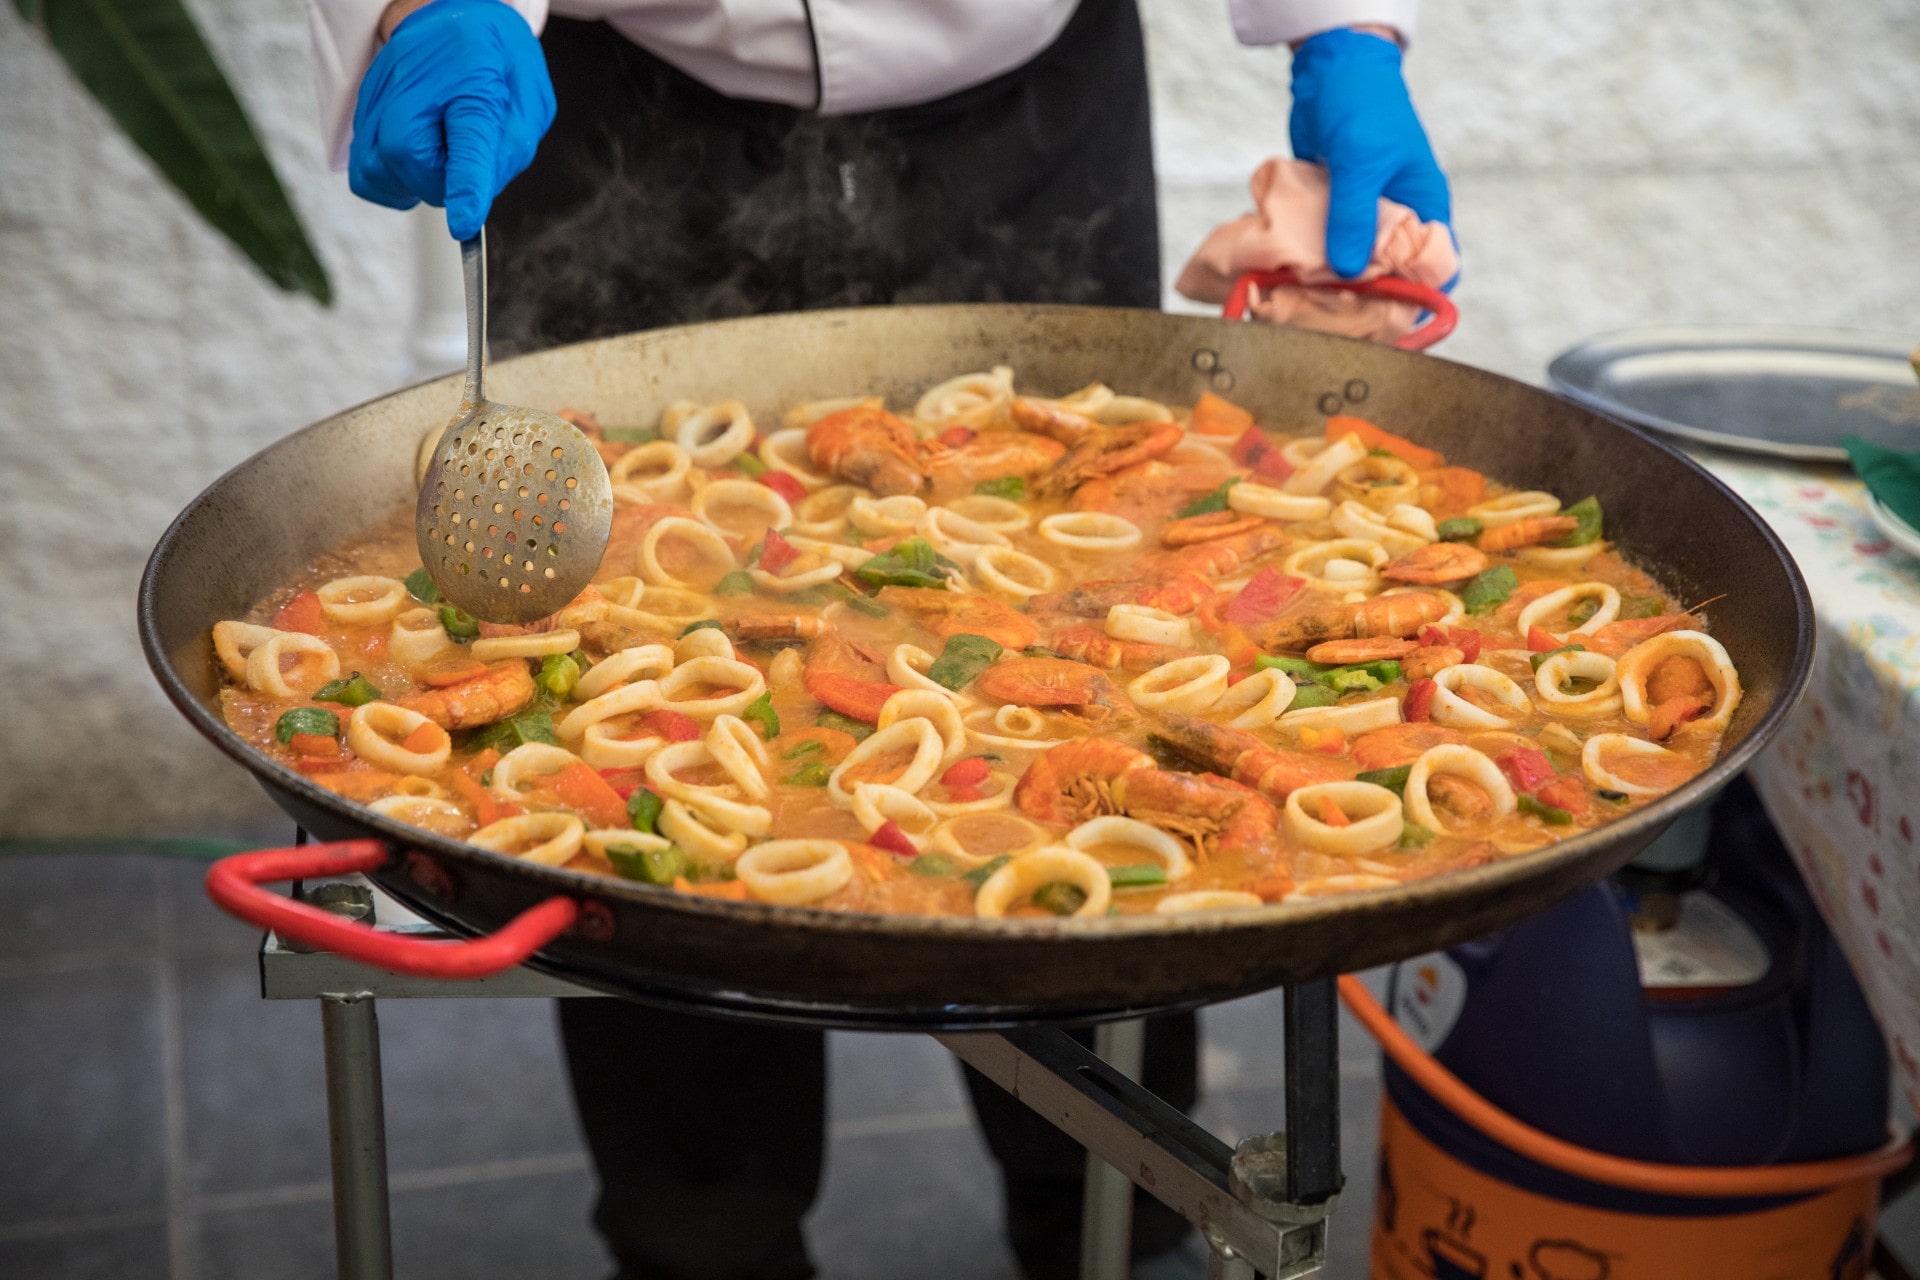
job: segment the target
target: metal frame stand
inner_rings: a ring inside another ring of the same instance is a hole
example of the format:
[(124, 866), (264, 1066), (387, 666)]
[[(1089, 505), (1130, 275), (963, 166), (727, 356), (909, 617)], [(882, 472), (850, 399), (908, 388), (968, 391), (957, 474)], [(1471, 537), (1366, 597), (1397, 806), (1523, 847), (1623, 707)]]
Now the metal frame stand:
[[(1318, 1273), (1325, 1259), (1326, 1223), (1341, 1190), (1336, 1005), (1333, 982), (1326, 980), (1287, 989), (1285, 1001), (1286, 1130), (1245, 1139), (1233, 1149), (1137, 1084), (1144, 1037), (1139, 1021), (1101, 1025), (1092, 1052), (1056, 1028), (934, 1035), (940, 1043), (1086, 1147), (1089, 1165), (1082, 1236), (1082, 1280), (1124, 1280), (1128, 1270), (1132, 1186), (1148, 1191), (1198, 1227), (1210, 1250), (1209, 1280), (1295, 1280)], [(511, 998), (597, 996), (601, 993), (521, 968), (473, 983), (436, 982), (370, 969), (327, 953), (299, 950), (268, 934), (261, 948), (262, 995), (270, 999), (316, 999), (320, 1002), (326, 1069), (339, 1280), (390, 1280), (393, 1274), (376, 999), (388, 998)], [(374, 916), (374, 892), (366, 885), (334, 882), (295, 891), (309, 902), (363, 920)], [(437, 936), (433, 929), (415, 925), (405, 931)]]

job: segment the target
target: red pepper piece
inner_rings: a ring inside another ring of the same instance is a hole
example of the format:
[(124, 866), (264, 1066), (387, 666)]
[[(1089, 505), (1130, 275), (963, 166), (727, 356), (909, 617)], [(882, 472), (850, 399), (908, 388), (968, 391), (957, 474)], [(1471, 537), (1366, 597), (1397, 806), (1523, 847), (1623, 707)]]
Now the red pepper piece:
[(346, 756), (324, 757), (303, 757), (295, 759), (295, 767), (304, 774), (312, 775), (336, 772), (345, 770), (352, 764), (352, 760)]
[(321, 634), (324, 629), (325, 620), (323, 607), (317, 593), (305, 591), (296, 594), (276, 614), (269, 625), (275, 630), (300, 632), (315, 635)]
[(1305, 580), (1281, 574), (1270, 567), (1262, 567), (1220, 611), (1220, 616), (1225, 622), (1250, 624), (1269, 621), (1278, 614), (1288, 601), (1305, 586)]
[(1588, 793), (1581, 779), (1570, 774), (1559, 778), (1540, 789), (1536, 794), (1536, 798), (1547, 804), (1574, 814), (1584, 813), (1588, 806)]
[(1559, 639), (1537, 625), (1529, 628), (1526, 638), (1526, 647), (1534, 653), (1546, 653), (1564, 647)]
[(791, 504), (801, 501), (806, 495), (806, 488), (797, 478), (790, 474), (782, 471), (768, 470), (758, 477), (759, 483), (771, 489)]
[(562, 804), (579, 812), (595, 826), (602, 828), (613, 828), (627, 826), (628, 816), (624, 800), (600, 774), (583, 762), (576, 762), (554, 774), (547, 783)]
[(1253, 465), (1253, 471), (1256, 478), (1277, 484), (1286, 480), (1293, 474), (1295, 469), (1278, 449), (1270, 449), (1257, 459)]
[(919, 852), (907, 835), (893, 821), (887, 820), (870, 835), (868, 843), (874, 847), (882, 849), (904, 858), (916, 858)]
[(939, 433), (936, 438), (941, 444), (951, 448), (957, 448), (965, 445), (975, 438), (976, 433), (970, 428), (963, 426), (954, 426)]
[(800, 552), (771, 528), (766, 534), (762, 544), (759, 566), (770, 573), (777, 574), (798, 557)]
[(1424, 678), (1412, 682), (1403, 701), (1402, 711), (1403, 719), (1410, 723), (1428, 721), (1437, 687), (1432, 679)]
[(1421, 629), (1418, 638), (1422, 646), (1446, 646), (1458, 648), (1463, 652), (1463, 662), (1473, 663), (1482, 651), (1483, 639), (1481, 633), (1469, 628), (1445, 629), (1430, 625)]
[(948, 786), (946, 790), (947, 802), (952, 804), (971, 803), (985, 798), (985, 793), (975, 786)]
[(1496, 765), (1501, 768), (1518, 791), (1531, 794), (1557, 778), (1557, 772), (1545, 753), (1535, 748), (1516, 748), (1495, 758)]
[(960, 760), (950, 767), (941, 778), (942, 785), (950, 788), (958, 786), (974, 787), (986, 782), (991, 772), (987, 760), (975, 757)]
[(643, 735), (656, 734), (672, 742), (692, 741), (701, 737), (702, 733), (698, 722), (682, 713), (662, 709), (645, 713), (638, 723)]
[(1231, 457), (1236, 464), (1251, 467), (1272, 450), (1272, 445), (1257, 426), (1248, 426), (1235, 441), (1231, 449)]
[(803, 684), (809, 695), (835, 712), (869, 724), (876, 724), (886, 700), (901, 689), (889, 683), (864, 680), (828, 672), (810, 672), (803, 674)]
[(339, 756), (341, 752), (340, 745), (334, 737), (324, 734), (293, 734), (287, 744), (297, 755), (309, 758), (330, 758)]

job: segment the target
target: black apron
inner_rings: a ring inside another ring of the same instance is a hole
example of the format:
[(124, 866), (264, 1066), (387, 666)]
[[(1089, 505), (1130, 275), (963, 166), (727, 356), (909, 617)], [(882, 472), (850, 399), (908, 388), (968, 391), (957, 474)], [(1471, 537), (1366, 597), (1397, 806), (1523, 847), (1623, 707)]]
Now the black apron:
[[(990, 82), (923, 106), (837, 119), (719, 95), (596, 22), (550, 19), (543, 39), (559, 109), (534, 163), (499, 196), (488, 221), (491, 338), (501, 354), (653, 327), (756, 313), (889, 303), (999, 301), (1157, 307), (1161, 289), (1143, 38), (1132, 0), (1084, 0), (1058, 39), (1029, 63)], [(602, 1187), (594, 1219), (627, 1280), (794, 1280), (814, 1274), (799, 1227), (817, 1192), (824, 1148), (825, 1047), (821, 1032), (751, 1027), (605, 999), (559, 1001), (573, 1091)], [(1030, 1278), (1076, 1277), (1084, 1152), (1045, 1121), (969, 1069), (966, 1083), (1005, 1182), (1008, 1237)], [(1184, 1014), (1148, 1028), (1147, 1085), (1183, 1111), (1195, 1100), (1195, 1020)], [(1136, 1251), (1145, 1255), (1179, 1242), (1187, 1224), (1144, 1195), (1136, 1201)]]

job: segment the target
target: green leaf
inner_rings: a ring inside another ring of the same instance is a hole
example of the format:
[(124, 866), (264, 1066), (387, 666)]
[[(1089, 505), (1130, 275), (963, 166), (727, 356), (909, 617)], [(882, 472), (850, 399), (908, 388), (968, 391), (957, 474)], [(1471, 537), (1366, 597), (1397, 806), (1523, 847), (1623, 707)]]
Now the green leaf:
[(181, 0), (14, 0), (23, 17), (42, 31), (68, 68), (184, 198), (280, 288), (305, 293), (327, 306), (332, 300), (331, 283), (245, 111)]

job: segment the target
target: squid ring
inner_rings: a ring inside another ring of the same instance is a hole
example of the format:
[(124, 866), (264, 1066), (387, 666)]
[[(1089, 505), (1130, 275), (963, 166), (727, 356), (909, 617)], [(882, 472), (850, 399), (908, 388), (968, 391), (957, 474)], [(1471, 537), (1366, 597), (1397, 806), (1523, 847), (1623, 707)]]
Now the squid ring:
[(580, 647), (580, 632), (572, 629), (557, 629), (546, 633), (476, 639), (469, 646), (470, 657), (480, 661), (487, 662), (511, 658), (531, 658), (570, 653)]
[[(622, 454), (609, 469), (609, 477), (615, 487), (616, 496), (632, 501), (636, 505), (655, 502), (673, 502), (682, 496), (692, 464), (686, 450), (671, 441), (657, 440), (643, 444)], [(635, 475), (643, 468), (661, 468), (651, 474)]]
[(1480, 520), (1484, 528), (1499, 528), (1525, 519), (1553, 516), (1561, 510), (1561, 502), (1555, 495), (1542, 491), (1519, 491), (1498, 496), (1469, 508), (1466, 515)]
[(446, 835), (464, 834), (473, 824), (463, 811), (446, 799), (423, 795), (393, 794), (372, 801), (368, 807), (375, 812), (398, 821)]
[[(970, 741), (981, 749), (1004, 753), (1036, 752), (1046, 750), (1071, 739), (1038, 737), (1048, 727), (1045, 718), (1027, 708), (1008, 705), (996, 709), (979, 707), (963, 713)], [(998, 733), (989, 732), (978, 725), (983, 720), (989, 721)]]
[(1041, 537), (1052, 544), (1081, 550), (1106, 551), (1126, 550), (1138, 545), (1142, 539), (1141, 530), (1132, 522), (1112, 513), (1089, 512), (1061, 512), (1043, 518), (1038, 524)]
[(1663, 795), (1672, 788), (1662, 786), (1650, 786), (1631, 782), (1606, 767), (1603, 756), (1610, 749), (1629, 754), (1680, 758), (1677, 753), (1655, 743), (1622, 734), (1600, 734), (1586, 740), (1581, 752), (1582, 769), (1597, 788), (1616, 791), (1631, 796), (1649, 797)]
[(1307, 728), (1339, 728), (1344, 734), (1353, 735), (1391, 726), (1402, 722), (1402, 704), (1400, 699), (1390, 696), (1359, 703), (1310, 708), (1283, 713), (1275, 723), (1279, 728), (1294, 732)]
[(675, 430), (676, 442), (687, 454), (693, 465), (708, 469), (714, 469), (723, 466), (745, 451), (752, 443), (756, 433), (754, 424), (745, 405), (737, 399), (710, 404), (680, 421)]
[(468, 843), (524, 861), (549, 866), (562, 866), (577, 854), (582, 847), (585, 828), (583, 821), (573, 814), (553, 811), (507, 817), (481, 828), (467, 837)]
[(765, 516), (768, 528), (785, 529), (793, 524), (793, 513), (786, 499), (772, 489), (755, 481), (728, 479), (713, 481), (693, 496), (690, 506), (696, 518), (726, 534), (739, 535), (719, 522), (710, 512), (714, 505), (750, 507)]
[(1052, 589), (1057, 579), (1055, 570), (1037, 557), (1010, 547), (987, 547), (979, 552), (972, 561), (972, 572), (990, 589), (1025, 599)]
[(757, 567), (748, 573), (756, 586), (775, 593), (785, 595), (821, 586), (840, 577), (846, 568), (845, 563), (835, 558), (814, 567), (794, 572), (773, 573)]
[(991, 788), (980, 799), (971, 801), (938, 801), (929, 799), (924, 802), (937, 814), (949, 818), (961, 815), (983, 813), (1010, 808), (1018, 781), (1017, 775), (1001, 770), (990, 770), (987, 782)]
[(1252, 481), (1244, 480), (1227, 491), (1227, 503), (1230, 508), (1243, 513), (1286, 521), (1312, 521), (1326, 519), (1331, 511), (1331, 501), (1325, 497), (1297, 494)]
[(851, 502), (865, 495), (864, 491), (856, 486), (840, 484), (819, 489), (800, 501), (795, 510), (794, 532), (807, 536), (826, 539), (839, 536), (848, 527)]
[(649, 585), (691, 590), (693, 584), (675, 577), (663, 567), (659, 559), (660, 545), (670, 537), (680, 537), (690, 543), (706, 558), (722, 565), (729, 571), (738, 566), (733, 550), (722, 534), (712, 526), (684, 516), (670, 516), (657, 521), (647, 532), (642, 542), (638, 558), (640, 572)]
[(1360, 538), (1346, 538), (1309, 544), (1290, 554), (1282, 563), (1282, 573), (1306, 579), (1308, 586), (1328, 591), (1362, 590), (1371, 592), (1382, 584), (1377, 571), (1390, 559), (1387, 549), (1377, 541)]
[(1192, 642), (1191, 622), (1168, 611), (1148, 606), (1122, 603), (1110, 606), (1103, 628), (1109, 636), (1119, 640), (1173, 646), (1185, 646)]
[(391, 577), (363, 575), (335, 579), (315, 589), (324, 613), (330, 621), (349, 626), (373, 625), (389, 621), (406, 607), (410, 595), (404, 583)]
[(1319, 876), (1303, 881), (1281, 900), (1288, 903), (1368, 890), (1396, 887), (1399, 882), (1388, 876), (1368, 873), (1347, 873)]
[(238, 680), (247, 680), (247, 658), (252, 651), (281, 632), (266, 626), (235, 621), (221, 621), (214, 625), (212, 632), (216, 654), (229, 675)]
[(1399, 503), (1390, 508), (1385, 520), (1389, 527), (1414, 536), (1424, 543), (1438, 541), (1438, 529), (1433, 515), (1423, 508), (1409, 503)]
[(1568, 548), (1533, 546), (1518, 549), (1514, 554), (1522, 562), (1554, 572), (1568, 572), (1581, 568), (1597, 555), (1608, 548), (1610, 544), (1603, 540), (1596, 540), (1581, 546)]
[(914, 495), (898, 495), (878, 499), (861, 494), (850, 501), (846, 509), (847, 517), (856, 529), (871, 536), (887, 536), (910, 533), (927, 514), (927, 504)]
[(1031, 524), (1031, 515), (1020, 504), (1005, 498), (986, 494), (969, 494), (954, 499), (946, 504), (946, 509), (992, 531), (1004, 534), (1022, 531)]
[(700, 657), (712, 657), (731, 660), (736, 656), (732, 640), (719, 628), (706, 627), (690, 632), (676, 640), (671, 651), (674, 664), (686, 663)]
[(1707, 714), (1689, 723), (1718, 731), (1725, 730), (1742, 698), (1742, 687), (1734, 664), (1722, 645), (1706, 633), (1684, 629), (1655, 636), (1631, 648), (1617, 660), (1616, 669), (1625, 715), (1633, 723), (1648, 724), (1652, 710), (1647, 700), (1646, 681), (1663, 660), (1676, 656), (1691, 657), (1700, 663), (1715, 692), (1715, 703)]
[(1612, 586), (1597, 582), (1582, 582), (1550, 592), (1527, 604), (1516, 618), (1516, 629), (1523, 637), (1537, 623), (1581, 599), (1590, 599), (1598, 602), (1592, 615), (1586, 621), (1564, 634), (1568, 636), (1590, 635), (1617, 617), (1621, 607), (1621, 594)]
[(1262, 899), (1249, 891), (1217, 890), (1199, 890), (1167, 895), (1158, 901), (1153, 909), (1156, 914), (1186, 914), (1202, 912), (1256, 908), (1266, 905)]
[(805, 444), (807, 433), (805, 426), (789, 428), (772, 433), (763, 439), (758, 448), (758, 455), (769, 469), (791, 475), (810, 493), (821, 490), (832, 483), (832, 478), (811, 469)]
[(393, 618), (389, 633), (388, 654), (395, 661), (406, 667), (421, 667), (453, 644), (434, 609), (421, 607), (403, 611)]
[(642, 680), (629, 684), (621, 685), (590, 699), (572, 710), (554, 726), (558, 737), (569, 740), (581, 737), (589, 727), (618, 716), (659, 709), (664, 701), (659, 682), (651, 680)]
[(1465, 730), (1510, 728), (1513, 721), (1477, 706), (1460, 697), (1457, 691), (1460, 687), (1469, 687), (1492, 696), (1497, 701), (1516, 712), (1523, 713), (1531, 709), (1531, 703), (1522, 689), (1511, 678), (1487, 666), (1463, 663), (1444, 668), (1434, 674), (1435, 691), (1430, 713), (1431, 720), (1446, 727)]
[[(1584, 717), (1614, 714), (1622, 707), (1622, 701), (1615, 660), (1597, 652), (1578, 650), (1555, 653), (1542, 662), (1533, 676), (1541, 707), (1556, 715)], [(1585, 693), (1567, 694), (1560, 688), (1566, 681), (1575, 678), (1593, 681), (1597, 687)]]
[[(1046, 833), (1035, 823), (1016, 813), (995, 813), (990, 820), (997, 825), (1009, 823), (1017, 824), (1026, 836), (1025, 842), (1009, 849), (1002, 841), (995, 853), (973, 853), (966, 848), (961, 832), (962, 827), (979, 814), (961, 814), (945, 818), (933, 833), (931, 842), (935, 850), (945, 854), (961, 865), (970, 869), (983, 865), (996, 856), (1016, 857), (1039, 848), (1045, 843)], [(941, 811), (939, 806), (929, 805), (937, 812)]]
[(1229, 717), (1225, 722), (1229, 728), (1252, 730), (1267, 727), (1285, 713), (1296, 693), (1295, 682), (1283, 672), (1274, 667), (1254, 672), (1237, 683), (1230, 686), (1216, 698), (1210, 709), (1213, 714)]
[(723, 714), (716, 717), (704, 741), (711, 756), (751, 800), (765, 801), (772, 793), (763, 773), (769, 762), (766, 750), (760, 738), (737, 716)]
[(1283, 482), (1283, 493), (1302, 496), (1322, 494), (1334, 482), (1339, 473), (1368, 457), (1367, 450), (1356, 434), (1349, 433), (1314, 453), (1311, 457)]
[(853, 876), (852, 860), (842, 842), (825, 839), (774, 840), (756, 846), (739, 856), (734, 865), (737, 877), (757, 899), (783, 905), (802, 905), (824, 899), (845, 886)]
[[(305, 696), (339, 675), (340, 665), (338, 656), (331, 646), (319, 637), (299, 632), (276, 632), (252, 649), (246, 659), (246, 676), (248, 685), (256, 691), (277, 698), (297, 698)], [(296, 659), (295, 680), (288, 680), (288, 673), (283, 670), (282, 659), (289, 656)]]
[(1013, 373), (1009, 366), (995, 366), (991, 371), (961, 375), (941, 382), (923, 394), (916, 404), (913, 416), (921, 422), (950, 425), (957, 422), (978, 429), (1004, 410), (1013, 398)]
[[(1294, 839), (1316, 851), (1350, 857), (1389, 846), (1398, 841), (1405, 827), (1401, 798), (1386, 787), (1357, 781), (1318, 783), (1292, 791), (1286, 799), (1283, 815), (1287, 831)], [(1305, 807), (1311, 803), (1316, 811), (1322, 799), (1331, 801), (1351, 819), (1347, 826), (1333, 826)]]
[(926, 804), (912, 794), (893, 785), (863, 782), (855, 785), (853, 791), (852, 812), (870, 836), (891, 820), (917, 848), (921, 848), (942, 819)]
[(979, 917), (996, 918), (1003, 916), (1009, 907), (1047, 883), (1063, 882), (1080, 888), (1086, 899), (1074, 913), (1077, 918), (1105, 915), (1111, 899), (1111, 884), (1104, 866), (1086, 854), (1063, 845), (1053, 845), (1015, 857), (986, 879), (976, 894), (975, 911)]
[(933, 507), (928, 509), (916, 527), (918, 533), (928, 541), (937, 552), (964, 566), (970, 566), (978, 555), (989, 549), (1010, 547), (1010, 542), (1004, 534), (945, 507)]
[[(1422, 537), (1394, 526), (1387, 517), (1357, 501), (1347, 500), (1332, 512), (1331, 522), (1335, 530), (1350, 539), (1378, 543), (1392, 556), (1405, 555), (1436, 539)], [(1403, 503), (1400, 507), (1417, 511)]]
[(644, 765), (644, 773), (652, 789), (664, 797), (678, 800), (698, 813), (701, 818), (728, 831), (751, 836), (764, 836), (771, 831), (771, 812), (763, 806), (741, 802), (724, 792), (732, 788), (689, 783), (675, 776), (674, 769), (716, 761), (707, 743), (701, 739), (670, 744), (655, 751)]
[(888, 782), (909, 794), (915, 794), (932, 780), (942, 761), (946, 745), (937, 727), (928, 719), (916, 716), (896, 722), (875, 732), (856, 746), (829, 775), (827, 787), (829, 799), (839, 808), (851, 808), (852, 797), (844, 779), (849, 771), (884, 754), (912, 747), (914, 754), (907, 767)]
[(494, 764), (488, 789), (495, 797), (503, 801), (516, 802), (524, 798), (523, 791), (535, 779), (555, 774), (578, 762), (579, 758), (572, 752), (550, 744), (530, 742), (511, 749)]
[(657, 820), (658, 830), (693, 859), (705, 862), (725, 862), (737, 857), (747, 846), (747, 836), (742, 832), (721, 828), (717, 822), (678, 799), (666, 799)]
[(594, 769), (641, 768), (653, 753), (666, 744), (664, 737), (653, 735), (638, 737), (623, 736), (608, 719), (587, 725), (579, 749), (580, 757)]
[[(430, 773), (445, 765), (451, 754), (451, 739), (448, 732), (418, 712), (382, 701), (373, 701), (355, 708), (348, 720), (345, 736), (348, 747), (359, 757), (380, 768), (408, 775)], [(433, 725), (433, 745), (424, 751), (411, 750), (401, 743), (424, 725)]]
[[(757, 668), (738, 660), (713, 657), (697, 657), (679, 664), (658, 683), (664, 706), (700, 720), (710, 720), (721, 714), (738, 715), (765, 691), (765, 679)], [(703, 685), (734, 686), (738, 692), (700, 698), (676, 699), (675, 695), (688, 688)]]
[(1433, 808), (1427, 791), (1431, 775), (1444, 773), (1464, 778), (1480, 787), (1492, 799), (1495, 815), (1503, 817), (1515, 811), (1517, 800), (1510, 784), (1496, 764), (1482, 752), (1460, 744), (1441, 744), (1428, 749), (1415, 760), (1408, 774), (1403, 799), (1406, 816), (1419, 825), (1438, 834), (1448, 834), (1448, 829)]
[(967, 733), (958, 708), (943, 689), (938, 695), (930, 689), (906, 688), (889, 696), (883, 705), (876, 725), (876, 729), (886, 729), (898, 721), (919, 717), (931, 721), (943, 740), (942, 764), (949, 763), (964, 753), (967, 746)]
[(1133, 680), (1127, 687), (1127, 693), (1139, 705), (1152, 710), (1198, 714), (1211, 706), (1226, 690), (1231, 664), (1225, 656), (1216, 654), (1180, 658), (1157, 666)]
[(1122, 816), (1101, 816), (1083, 822), (1070, 831), (1065, 838), (1066, 845), (1082, 852), (1103, 845), (1123, 845), (1138, 849), (1150, 856), (1164, 868), (1168, 881), (1185, 879), (1193, 869), (1182, 842), (1166, 832), (1145, 822)]
[(857, 568), (873, 557), (874, 553), (862, 547), (826, 541), (794, 533), (787, 536), (786, 540), (798, 550), (812, 553), (825, 559), (834, 560), (850, 568)]
[(971, 697), (949, 689), (932, 680), (925, 673), (936, 659), (933, 655), (915, 645), (903, 642), (895, 646), (889, 654), (886, 668), (890, 682), (904, 689), (940, 694), (958, 707), (969, 707), (975, 704)]

